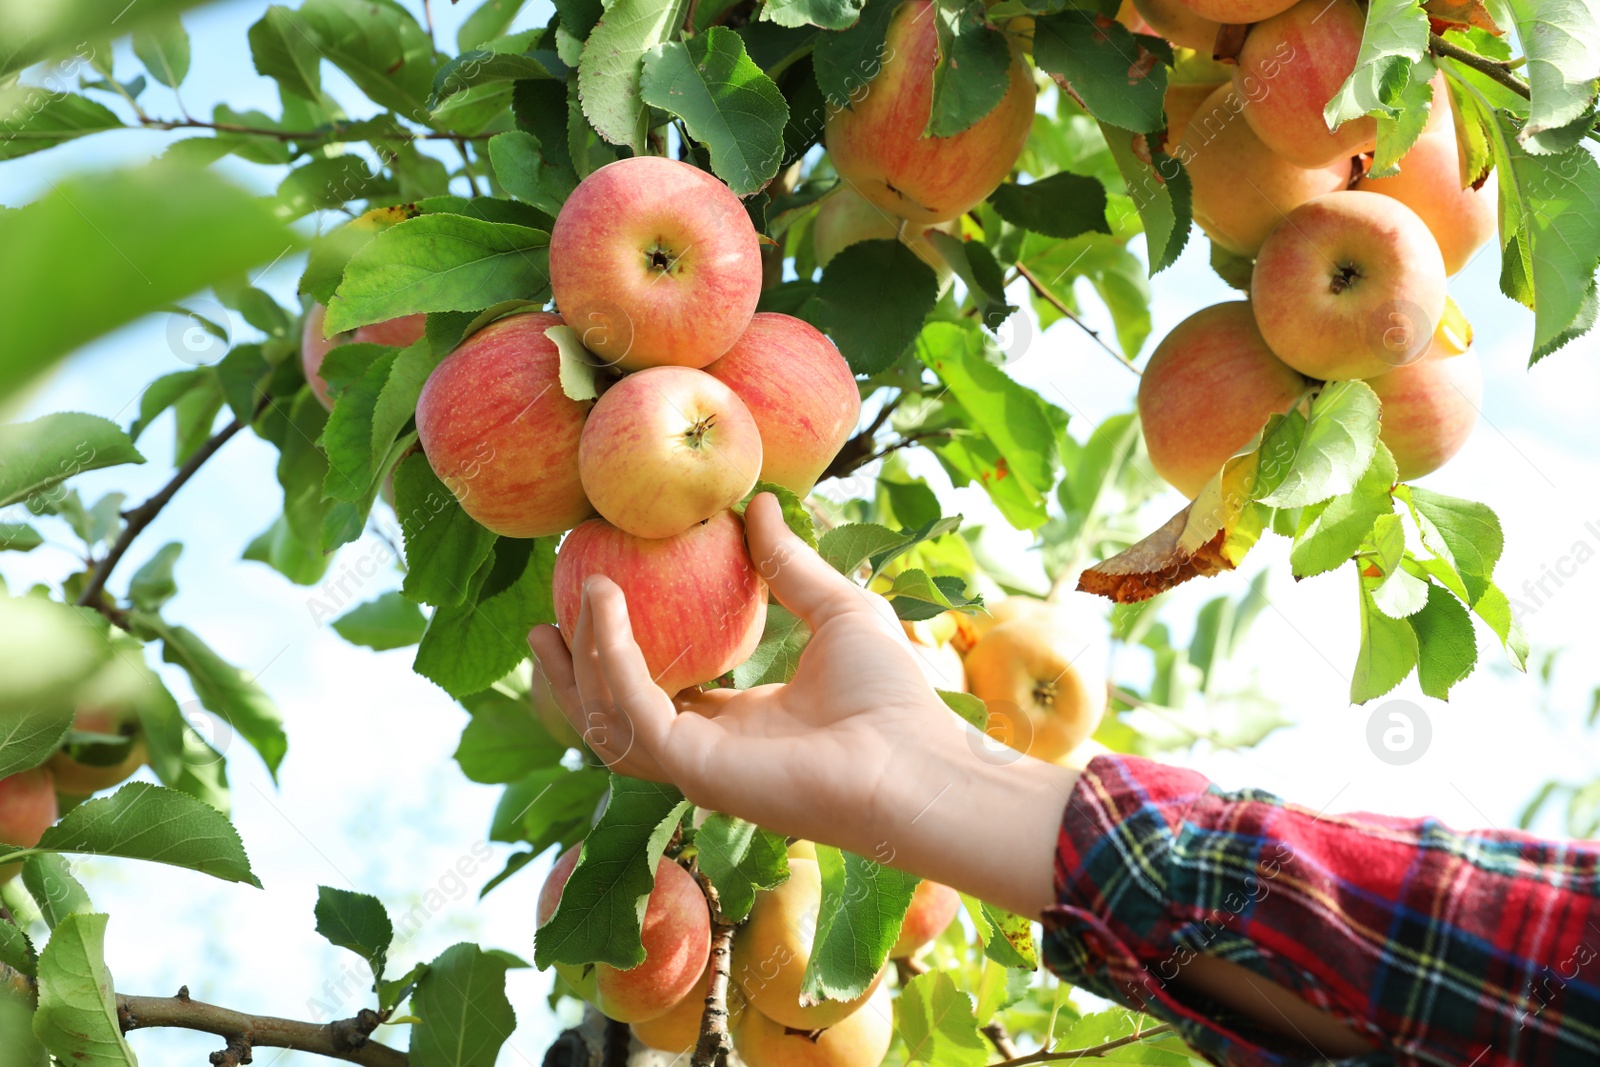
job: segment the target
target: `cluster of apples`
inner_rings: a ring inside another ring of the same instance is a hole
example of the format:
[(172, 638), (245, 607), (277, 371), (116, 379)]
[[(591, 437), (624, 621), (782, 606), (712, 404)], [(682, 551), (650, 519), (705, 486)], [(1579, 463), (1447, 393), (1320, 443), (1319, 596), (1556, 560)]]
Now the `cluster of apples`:
[[(1442, 74), (1435, 77), (1426, 125), (1391, 177), (1368, 176), (1376, 135), (1375, 119), (1362, 117), (1329, 131), (1322, 111), (1356, 64), (1365, 18), (1356, 0), (1132, 0), (1140, 18), (1185, 53), (1166, 96), (1167, 150), (1184, 164), (1193, 186), (1193, 216), (1217, 246), (1254, 262), (1249, 300), (1208, 307), (1177, 326), (1154, 351), (1139, 390), (1138, 404), (1153, 465), (1163, 477), (1191, 498), (1267, 420), (1303, 398), (1309, 380), (1364, 379), (1382, 400), (1382, 438), (1396, 459), (1400, 479), (1417, 478), (1438, 468), (1460, 449), (1476, 421), (1482, 378), (1464, 322), (1447, 311), (1446, 278), (1461, 269), (1496, 230), (1495, 185), (1463, 186), (1452, 107)], [(1249, 24), (1234, 65), (1210, 61), (1224, 24)]]
[(1039, 759), (1081, 768), (1094, 753), (1106, 751), (1090, 739), (1103, 717), (1107, 703), (1104, 622), (1085, 600), (1056, 603), (1016, 594), (990, 603), (986, 612), (971, 614), (950, 611), (928, 620), (902, 623), (925, 677), (938, 690), (966, 692), (985, 701), (990, 739)]
[[(749, 1067), (877, 1067), (888, 1051), (892, 1034), (891, 995), (881, 970), (866, 991), (854, 1000), (801, 1004), (801, 983), (809, 961), (821, 903), (822, 883), (814, 845), (799, 840), (789, 847), (789, 879), (773, 890), (758, 892), (749, 916), (734, 936), (727, 1005), (735, 1048)], [(587, 969), (556, 966), (570, 986), (609, 1018), (628, 1023), (642, 1044), (674, 1055), (690, 1051), (699, 1039), (709, 981), (710, 919), (706, 900), (692, 876), (675, 860), (662, 858), (641, 924), (646, 962), (625, 971), (601, 963)], [(909, 958), (933, 941), (955, 918), (961, 907), (961, 896), (951, 888), (926, 880), (917, 886), (889, 959)], [(581, 850), (576, 846), (558, 858), (540, 892), (536, 920), (541, 927), (552, 917)]]

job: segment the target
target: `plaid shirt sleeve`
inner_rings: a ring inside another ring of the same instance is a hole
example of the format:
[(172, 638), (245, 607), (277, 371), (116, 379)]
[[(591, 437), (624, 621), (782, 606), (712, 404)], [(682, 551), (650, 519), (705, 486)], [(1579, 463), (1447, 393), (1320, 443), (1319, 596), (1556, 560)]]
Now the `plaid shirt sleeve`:
[(1371, 815), (1321, 815), (1258, 791), (1223, 792), (1198, 773), (1131, 757), (1101, 756), (1091, 762), (1070, 797), (1059, 834), (1055, 869), (1056, 905), (1044, 914), (1046, 962), (1064, 981), (1169, 1022), (1208, 1060), (1231, 1067), (1325, 1063), (1172, 982), (1198, 952), (1218, 955), (1271, 979), (1372, 1038), (1381, 1050), (1343, 1061), (1346, 1065), (1589, 1066), (1600, 1064), (1600, 843), (1547, 841), (1516, 832), (1452, 830), (1436, 822)]

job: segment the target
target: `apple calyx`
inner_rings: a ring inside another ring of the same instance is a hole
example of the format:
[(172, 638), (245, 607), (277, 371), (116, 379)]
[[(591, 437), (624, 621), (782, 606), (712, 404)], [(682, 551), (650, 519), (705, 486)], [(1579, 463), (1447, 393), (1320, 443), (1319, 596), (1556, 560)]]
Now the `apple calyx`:
[(706, 447), (705, 439), (708, 433), (716, 426), (716, 414), (712, 413), (694, 423), (683, 435), (686, 443), (690, 448), (698, 450)]
[(1340, 294), (1354, 287), (1365, 275), (1356, 265), (1347, 263), (1337, 266), (1330, 280), (1330, 292), (1334, 294)]
[(1057, 683), (1055, 679), (1038, 681), (1031, 693), (1035, 703), (1048, 710), (1053, 710), (1056, 702), (1057, 694)]
[(645, 254), (647, 269), (659, 274), (671, 274), (677, 272), (677, 266), (681, 258), (681, 254), (675, 252), (658, 239), (657, 243), (646, 249)]

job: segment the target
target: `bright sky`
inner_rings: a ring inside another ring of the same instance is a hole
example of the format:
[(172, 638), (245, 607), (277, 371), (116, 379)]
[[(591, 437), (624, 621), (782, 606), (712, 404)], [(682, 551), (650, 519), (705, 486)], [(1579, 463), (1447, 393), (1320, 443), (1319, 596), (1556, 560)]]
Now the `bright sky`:
[[(185, 542), (171, 615), (258, 678), (283, 708), (291, 745), (277, 786), (243, 744), (230, 751), (236, 822), (267, 892), (222, 884), (196, 874), (130, 862), (85, 862), (81, 872), (98, 906), (111, 914), (107, 955), (120, 992), (167, 995), (186, 983), (195, 997), (247, 1011), (310, 1018), (323, 1001), (342, 1017), (364, 1005), (361, 963), (313, 933), (312, 906), (321, 883), (378, 894), (396, 920), (409, 911), (425, 921), (390, 953), (395, 974), (467, 938), (531, 957), (534, 898), (546, 864), (534, 865), (477, 905), (476, 891), (510, 850), (482, 842), (499, 789), (466, 782), (450, 758), (466, 713), (409, 668), (410, 650), (378, 654), (344, 644), (313, 607), (339, 595), (296, 587), (263, 566), (238, 560), (244, 545), (274, 519), (280, 503), (271, 447), (246, 434), (234, 440), (185, 488), (128, 555), (113, 588), (169, 539)], [(1425, 485), (1493, 505), (1507, 529), (1499, 583), (1531, 609), (1523, 620), (1537, 648), (1564, 647), (1552, 708), (1541, 707), (1536, 681), (1499, 668), (1478, 671), (1447, 705), (1422, 697), (1411, 682), (1392, 695), (1421, 705), (1432, 723), (1432, 747), (1411, 766), (1389, 767), (1367, 749), (1366, 725), (1375, 705), (1354, 709), (1345, 700), (1358, 637), (1354, 583), (1348, 568), (1297, 585), (1288, 575), (1286, 540), (1269, 537), (1249, 558), (1245, 573), (1192, 584), (1164, 616), (1185, 638), (1195, 605), (1224, 591), (1237, 597), (1258, 567), (1271, 565), (1270, 602), (1239, 661), (1297, 724), (1245, 754), (1196, 753), (1191, 762), (1228, 786), (1262, 786), (1318, 809), (1436, 816), (1455, 826), (1509, 826), (1537, 785), (1551, 775), (1585, 781), (1600, 773), (1596, 736), (1578, 727), (1599, 672), (1588, 659), (1598, 633), (1590, 612), (1600, 590), (1600, 511), (1592, 488), (1600, 482), (1600, 423), (1592, 417), (1600, 386), (1600, 342), (1587, 337), (1528, 371), (1532, 314), (1497, 293), (1497, 254), (1488, 250), (1452, 282), (1452, 293), (1473, 320), (1486, 374), (1484, 417), (1465, 451)], [(130, 422), (144, 384), (180, 368), (158, 316), (89, 346), (23, 404), (20, 418), (71, 408)], [(1035, 340), (1013, 372), (1073, 414), (1075, 436), (1130, 405), (1136, 378), (1065, 322)], [(276, 92), (252, 71), (244, 33), (266, 4), (220, 4), (187, 16), (196, 59), (182, 95), (198, 115), (218, 100), (277, 113)], [(0, 166), (0, 204), (22, 205), (62, 174), (152, 157), (175, 135), (139, 131), (105, 135)], [(1177, 266), (1155, 278), (1155, 340), (1193, 310), (1236, 295), (1209, 271), (1198, 234)], [(519, 1026), (500, 1062), (536, 1065), (560, 1024), (544, 1003), (549, 982), (533, 971), (510, 977)], [(147, 466), (92, 473), (75, 482), (86, 501), (115, 488), (140, 501), (170, 476), (170, 416), (142, 439)], [(339, 610), (399, 585), (392, 566), (365, 581), (353, 576), (390, 551), (371, 531), (339, 554), (328, 581), (349, 575)], [(146, 1062), (184, 1062), (214, 1049), (215, 1039), (172, 1031), (137, 1031), (130, 1040)], [(60, 578), (73, 564), (60, 548), (0, 558), (12, 587)], [(255, 282), (290, 303), (300, 264), (285, 261)], [(981, 493), (946, 492), (947, 509), (996, 524)], [(152, 114), (177, 115), (170, 92), (155, 86), (142, 99)], [(277, 184), (254, 165), (222, 164), (263, 192)], [(445, 41), (470, 5), (435, 4)], [(312, 1063), (312, 1058), (263, 1051), (259, 1065)], [(1152, 526), (1181, 504), (1175, 493), (1152, 508)], [(1504, 662), (1486, 630), (1479, 633), (1485, 663)], [(517, 25), (543, 25), (550, 9), (540, 1)], [(329, 90), (355, 100), (344, 79), (325, 66)], [(1110, 326), (1086, 285), (1087, 320)], [(1142, 683), (1142, 663), (1118, 664), (1123, 678)], [(190, 696), (185, 679), (165, 670), (180, 701)], [(374, 520), (396, 537), (394, 520), (380, 508)], [(406, 1035), (387, 1029), (378, 1035), (404, 1048)], [(132, 57), (121, 58), (118, 73), (132, 76)]]

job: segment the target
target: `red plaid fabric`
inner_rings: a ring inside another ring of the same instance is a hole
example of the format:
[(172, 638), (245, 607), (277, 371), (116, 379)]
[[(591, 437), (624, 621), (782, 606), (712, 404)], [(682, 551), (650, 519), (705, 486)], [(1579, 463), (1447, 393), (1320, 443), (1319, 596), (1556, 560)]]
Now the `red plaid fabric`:
[(1548, 841), (1512, 831), (1454, 831), (1436, 822), (1371, 815), (1321, 815), (1258, 791), (1223, 792), (1197, 773), (1132, 757), (1102, 756), (1092, 760), (1069, 800), (1059, 835), (1055, 877), (1058, 904), (1045, 914), (1045, 961), (1064, 981), (1171, 1022), (1192, 1046), (1217, 1065), (1284, 1065), (1328, 1062), (1198, 998), (1172, 981), (1194, 954), (1211, 952), (1269, 978), (1372, 1038), (1382, 1050), (1342, 1061), (1351, 1065), (1592, 1066), (1600, 1063), (1600, 843)]

